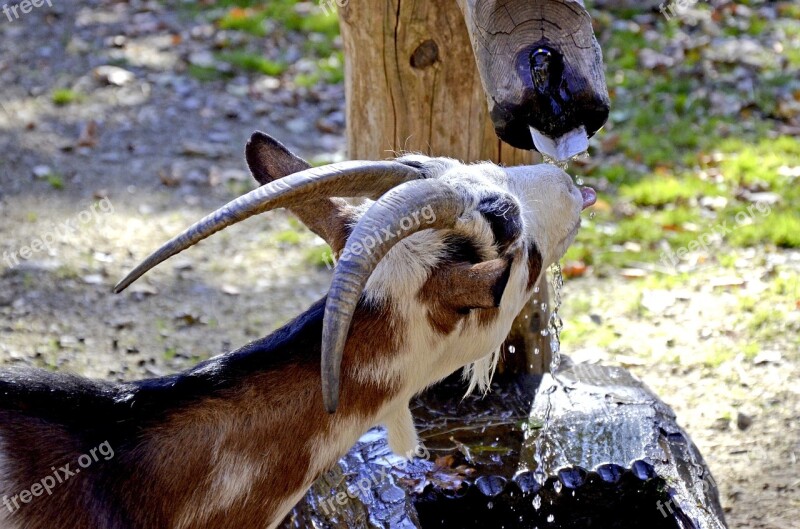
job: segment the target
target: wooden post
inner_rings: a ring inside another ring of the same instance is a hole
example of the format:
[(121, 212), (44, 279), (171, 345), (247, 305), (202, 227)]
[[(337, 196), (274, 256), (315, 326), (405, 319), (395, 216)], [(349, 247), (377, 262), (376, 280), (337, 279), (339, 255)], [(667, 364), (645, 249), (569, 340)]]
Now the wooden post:
[[(426, 2), (351, 0), (339, 10), (346, 61), (347, 131), (349, 157), (355, 159), (386, 159), (401, 151), (414, 151), (436, 156), (447, 156), (466, 161), (488, 160), (507, 165), (531, 164), (540, 159), (535, 152), (518, 150), (500, 141), (496, 136), (463, 15), (455, 0), (438, 0)], [(542, 285), (536, 305), (531, 304), (517, 319), (508, 343), (514, 347), (514, 355), (505, 350), (505, 364), (499, 370), (546, 372), (550, 362), (549, 341), (539, 333), (548, 318), (538, 307), (548, 301), (546, 285)]]

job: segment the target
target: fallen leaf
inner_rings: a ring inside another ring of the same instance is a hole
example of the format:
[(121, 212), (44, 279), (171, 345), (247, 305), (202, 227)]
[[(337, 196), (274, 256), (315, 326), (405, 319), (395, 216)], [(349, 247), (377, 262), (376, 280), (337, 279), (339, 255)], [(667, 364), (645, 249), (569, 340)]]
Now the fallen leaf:
[(82, 129), (76, 145), (79, 147), (86, 147), (91, 148), (96, 146), (98, 140), (97, 136), (98, 130), (97, 124), (94, 120), (90, 120), (84, 125)]
[(566, 263), (562, 270), (563, 275), (567, 278), (581, 277), (585, 275), (588, 270), (587, 266), (584, 262), (580, 261), (573, 261)]

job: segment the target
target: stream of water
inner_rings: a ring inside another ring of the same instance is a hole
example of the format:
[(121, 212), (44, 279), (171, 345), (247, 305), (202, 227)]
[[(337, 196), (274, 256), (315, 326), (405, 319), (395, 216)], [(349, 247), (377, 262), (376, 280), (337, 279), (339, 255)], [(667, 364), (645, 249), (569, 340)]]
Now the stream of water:
[[(550, 427), (551, 413), (550, 395), (558, 389), (561, 385), (558, 378), (558, 370), (561, 364), (560, 335), (564, 325), (560, 313), (564, 281), (561, 267), (559, 263), (554, 263), (551, 268), (551, 282), (553, 294), (551, 308), (546, 303), (542, 303), (541, 308), (544, 313), (550, 309), (547, 328), (541, 331), (543, 336), (549, 336), (549, 343), (551, 352), (550, 373), (553, 383), (546, 389), (547, 401), (544, 417), (540, 418), (532, 418), (541, 420), (541, 428), (537, 435), (535, 446), (534, 460), (537, 464), (533, 476), (540, 486), (544, 485), (547, 478), (543, 451), (542, 440), (546, 437), (544, 433)], [(567, 172), (571, 161), (588, 158), (588, 151), (578, 154), (567, 160), (557, 161), (543, 154), (544, 162), (554, 165)], [(541, 498), (538, 494), (532, 499), (534, 508), (538, 510), (541, 505)], [(576, 176), (576, 185), (583, 186), (582, 177)]]

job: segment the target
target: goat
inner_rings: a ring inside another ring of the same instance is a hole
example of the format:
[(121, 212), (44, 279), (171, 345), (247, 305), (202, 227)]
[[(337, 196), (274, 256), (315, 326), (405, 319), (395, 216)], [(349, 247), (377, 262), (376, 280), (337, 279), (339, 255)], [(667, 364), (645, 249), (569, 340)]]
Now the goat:
[[(391, 450), (408, 456), (418, 444), (408, 403), (411, 396), (466, 365), (474, 386), (487, 387), (500, 346), (544, 268), (561, 257), (578, 231), (581, 210), (596, 200), (592, 189), (578, 189), (567, 174), (553, 166), (502, 168), (492, 164), (465, 165), (450, 159), (410, 155), (388, 162), (347, 162), (313, 169), (270, 137), (257, 132), (247, 146), (246, 157), (255, 178), (265, 185), (224, 206), (163, 246), (116, 286), (117, 293), (159, 262), (242, 218), (277, 207), (288, 207), (327, 241), (339, 256), (328, 295), (273, 334), (175, 375), (125, 383), (111, 383), (29, 369), (0, 371), (0, 526), (4, 529), (168, 529), (276, 527), (319, 475), (327, 470), (374, 424), (386, 425)], [(339, 198), (355, 196), (376, 199), (356, 208)]]

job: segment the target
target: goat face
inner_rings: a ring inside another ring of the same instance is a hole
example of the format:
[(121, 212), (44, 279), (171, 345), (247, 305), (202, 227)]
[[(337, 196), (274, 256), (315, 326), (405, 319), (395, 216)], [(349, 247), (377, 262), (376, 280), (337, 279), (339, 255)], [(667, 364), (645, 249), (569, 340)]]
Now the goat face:
[[(338, 404), (342, 360), (353, 316), (359, 303), (382, 303), (391, 308), (393, 329), (402, 339), (397, 351), (374, 356), (370, 365), (359, 365), (347, 378), (399, 383), (404, 418), (407, 413), (407, 398), (459, 368), (477, 361), (474, 373), (491, 371), (492, 356), (506, 336), (515, 317), (529, 298), (542, 270), (562, 256), (576, 234), (582, 209), (594, 202), (594, 191), (578, 189), (567, 174), (551, 165), (505, 169), (490, 163), (466, 165), (450, 159), (411, 155), (389, 162), (348, 162), (315, 169), (307, 168), (273, 181), (275, 171), (301, 170), (308, 165), (266, 135), (256, 133), (248, 146), (247, 157), (256, 178), (265, 185), (234, 201), (194, 225), (153, 254), (116, 287), (118, 292), (152, 267), (215, 232), (252, 215), (281, 206), (294, 210), (328, 241), (339, 257), (326, 304), (322, 338), (322, 376), (323, 398), (327, 411), (334, 412)], [(339, 198), (357, 196), (375, 199), (356, 209)], [(487, 374), (475, 376), (479, 383), (488, 381)]]
[[(487, 385), (498, 357), (497, 351), (507, 336), (514, 319), (529, 299), (542, 270), (562, 257), (578, 231), (581, 210), (594, 202), (594, 192), (577, 188), (568, 174), (551, 165), (505, 169), (492, 164), (463, 165), (450, 159), (414, 157), (399, 158), (399, 162), (419, 167), (425, 177), (438, 180), (431, 187), (443, 185), (455, 190), (465, 207), (450, 230), (425, 230), (426, 223), (433, 224), (432, 216), (424, 216), (426, 204), (432, 201), (429, 194), (410, 206), (405, 202), (404, 214), (410, 225), (421, 205), (421, 230), (394, 244), (375, 267), (364, 288), (365, 301), (390, 304), (397, 325), (405, 329), (403, 347), (389, 362), (363, 369), (360, 375), (407, 380), (406, 398), (467, 364), (473, 387)], [(350, 235), (349, 246), (370, 230), (356, 230)], [(381, 200), (404, 196), (403, 189), (389, 191)], [(368, 226), (367, 216), (372, 209), (370, 204), (360, 222)]]

